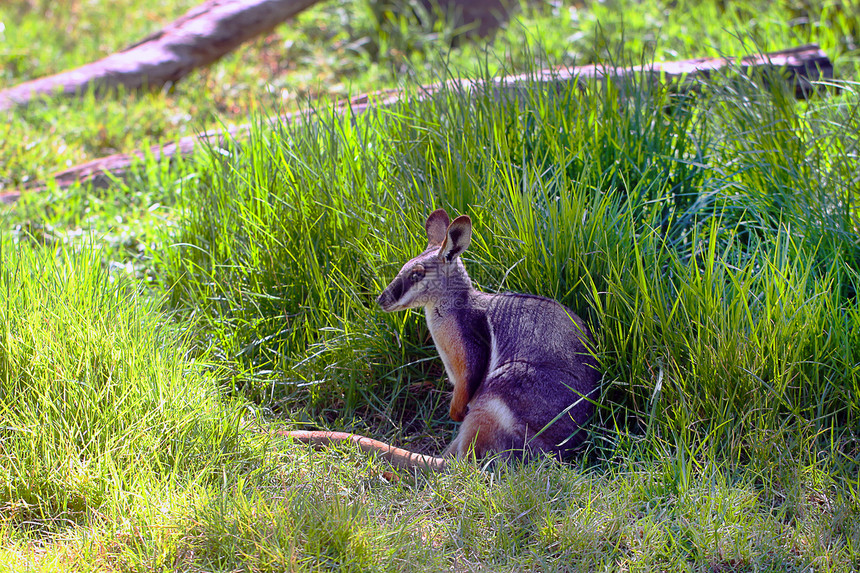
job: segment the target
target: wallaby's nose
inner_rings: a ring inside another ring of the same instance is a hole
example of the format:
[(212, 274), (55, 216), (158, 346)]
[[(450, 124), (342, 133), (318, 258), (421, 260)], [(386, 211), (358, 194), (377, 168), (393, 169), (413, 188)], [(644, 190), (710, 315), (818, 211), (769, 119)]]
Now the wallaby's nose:
[(376, 301), (383, 311), (387, 311), (396, 301), (391, 292), (391, 287), (387, 288), (377, 297)]
[(383, 291), (377, 298), (377, 302), (384, 311), (388, 312), (394, 307), (401, 297), (403, 293), (403, 287), (402, 282), (398, 276)]

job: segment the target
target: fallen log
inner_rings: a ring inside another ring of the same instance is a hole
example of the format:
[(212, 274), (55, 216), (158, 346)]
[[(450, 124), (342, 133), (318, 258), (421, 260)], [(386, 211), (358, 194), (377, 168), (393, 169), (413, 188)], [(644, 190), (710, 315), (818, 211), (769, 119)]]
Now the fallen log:
[(271, 30), (280, 23), (318, 2), (320, 0), (207, 0), (167, 26), (126, 49), (75, 69), (25, 82), (16, 86), (0, 91), (0, 111), (27, 104), (37, 97), (57, 95), (74, 96), (93, 90), (100, 93), (122, 86), (127, 90), (158, 89), (169, 83), (175, 83), (194, 69), (211, 64), (243, 43)]
[[(555, 82), (563, 84), (575, 80), (580, 82), (590, 79), (604, 79), (620, 85), (642, 78), (653, 84), (663, 83), (676, 85), (680, 91), (699, 85), (716, 74), (736, 70), (741, 76), (760, 77), (771, 80), (782, 74), (782, 79), (792, 86), (796, 99), (806, 99), (817, 90), (815, 82), (834, 78), (833, 64), (817, 44), (810, 44), (764, 54), (751, 55), (740, 58), (701, 58), (686, 60), (654, 63), (628, 67), (610, 67), (602, 65), (585, 66), (561, 69), (555, 72)], [(528, 81), (531, 76), (526, 74), (502, 78), (495, 83), (509, 88)]]
[[(681, 91), (698, 86), (715, 73), (736, 69), (743, 74), (784, 75), (798, 98), (808, 97), (815, 89), (815, 82), (833, 78), (833, 66), (826, 54), (815, 44), (770, 53), (739, 58), (705, 58), (628, 67), (612, 67), (593, 65), (540, 71), (528, 74), (501, 77), (487, 82), (479, 82), (472, 80), (456, 80), (423, 86), (416, 90), (386, 90), (358, 96), (340, 105), (339, 113), (360, 114), (369, 108), (390, 106), (408, 97), (413, 101), (429, 98), (445, 89), (489, 90), (498, 95), (523, 90), (536, 82), (550, 89), (561, 89), (570, 84), (579, 85), (590, 80), (605, 80), (621, 85), (633, 81), (668, 82)], [(80, 181), (97, 186), (107, 186), (112, 178), (120, 177), (145, 156), (147, 152), (138, 150), (127, 154), (121, 153), (87, 162), (53, 174), (50, 179), (61, 189)], [(204, 142), (218, 144), (224, 137), (239, 138), (247, 135), (252, 127), (248, 124), (230, 128), (226, 134), (223, 129), (183, 138), (176, 142), (152, 147), (147, 151), (159, 160), (192, 153), (196, 146)], [(282, 115), (277, 120), (288, 124), (308, 115), (307, 112)], [(0, 202), (11, 203), (19, 198), (21, 190), (0, 194)], [(24, 188), (30, 191), (40, 191), (48, 188), (46, 183), (35, 183)]]

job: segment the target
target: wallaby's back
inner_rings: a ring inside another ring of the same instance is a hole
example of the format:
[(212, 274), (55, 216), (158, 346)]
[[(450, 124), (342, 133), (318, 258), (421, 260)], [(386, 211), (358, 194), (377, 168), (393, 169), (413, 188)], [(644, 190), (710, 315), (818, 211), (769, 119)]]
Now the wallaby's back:
[(599, 375), (596, 361), (586, 345), (591, 343), (591, 334), (581, 319), (558, 302), (543, 297), (514, 293), (488, 295), (487, 316), (492, 339), (490, 363), (485, 381), (472, 399), (478, 402), (497, 397), (504, 402), (520, 422), (511, 436), (514, 448), (554, 453), (563, 456), (580, 445), (586, 434), (580, 430), (593, 414)]
[(590, 339), (591, 335), (584, 323), (577, 315), (556, 301), (541, 296), (515, 293), (502, 293), (493, 295), (486, 295), (489, 299), (487, 314), (492, 332), (497, 361), (522, 361), (542, 364), (572, 371), (583, 371), (586, 367), (576, 356), (583, 354), (588, 355), (582, 338)]

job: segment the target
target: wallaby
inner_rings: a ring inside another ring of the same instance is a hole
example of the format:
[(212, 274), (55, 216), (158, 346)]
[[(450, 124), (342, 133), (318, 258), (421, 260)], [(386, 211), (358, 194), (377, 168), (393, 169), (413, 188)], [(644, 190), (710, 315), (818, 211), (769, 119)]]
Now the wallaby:
[(458, 434), (441, 457), (424, 456), (353, 434), (326, 432), (284, 432), (297, 440), (317, 445), (346, 440), (354, 441), (365, 451), (378, 452), (398, 467), (444, 468), (448, 457), (463, 457), (473, 453), (478, 459), (494, 454), (504, 459), (522, 458), (543, 452), (562, 458), (572, 452), (585, 439), (585, 426), (592, 414), (600, 377), (595, 359), (589, 349), (591, 334), (583, 321), (560, 303), (544, 297), (515, 293), (487, 294), (474, 289), (460, 256), (470, 244), (472, 228), (471, 219), (463, 214), (451, 222), (447, 213), (442, 208), (430, 214), (425, 223), (428, 245), (422, 253), (405, 264), (377, 301), (385, 312), (424, 307), (427, 325), (454, 388), (449, 415), (461, 424)]

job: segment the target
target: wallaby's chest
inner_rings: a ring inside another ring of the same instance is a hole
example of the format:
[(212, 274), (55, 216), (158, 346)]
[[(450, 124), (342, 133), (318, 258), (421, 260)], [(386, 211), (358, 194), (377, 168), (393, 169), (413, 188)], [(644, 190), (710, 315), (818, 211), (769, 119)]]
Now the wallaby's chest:
[(461, 309), (455, 315), (445, 315), (431, 309), (427, 313), (427, 323), (435, 344), (451, 381), (455, 386), (462, 384), (470, 397), (483, 380), (486, 374), (490, 356), (491, 336), (485, 313)]
[(440, 317), (433, 311), (428, 311), (427, 316), (427, 322), (432, 338), (442, 360), (450, 380), (455, 385), (469, 378), (469, 361), (464, 334), (456, 320), (450, 317)]
[(428, 326), (449, 378), (454, 387), (449, 413), (453, 420), (462, 421), (466, 416), (469, 403), (486, 376), (490, 353), (490, 333), (485, 314), (461, 307), (454, 313), (445, 314), (438, 309), (428, 308), (426, 313)]

